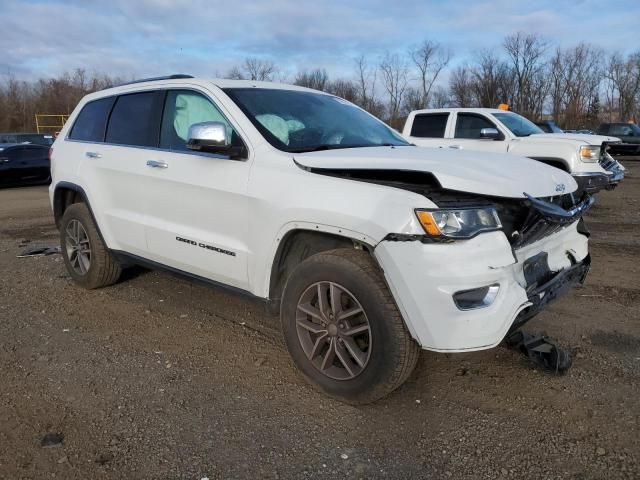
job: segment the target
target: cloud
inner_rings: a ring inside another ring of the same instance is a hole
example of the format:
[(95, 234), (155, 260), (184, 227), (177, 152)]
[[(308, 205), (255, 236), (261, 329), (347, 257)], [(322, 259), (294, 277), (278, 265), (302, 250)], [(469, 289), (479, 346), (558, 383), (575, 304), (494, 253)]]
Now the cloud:
[(127, 77), (183, 72), (209, 76), (223, 73), (247, 56), (270, 58), (287, 70), (323, 67), (332, 75), (350, 76), (354, 57), (364, 52), (374, 60), (386, 50), (404, 51), (424, 38), (434, 39), (451, 46), (459, 59), (477, 49), (499, 46), (505, 35), (516, 31), (537, 32), (564, 46), (586, 41), (608, 49), (632, 48), (636, 45), (635, 20), (640, 12), (638, 0), (620, 0), (613, 9), (604, 10), (597, 0), (516, 2), (505, 0), (486, 0), (449, 2), (408, 0), (404, 2), (318, 0), (223, 1), (217, 0), (143, 0), (79, 1), (49, 0), (31, 1), (5, 0), (3, 4), (0, 75), (10, 72), (24, 78), (37, 78), (79, 68)]

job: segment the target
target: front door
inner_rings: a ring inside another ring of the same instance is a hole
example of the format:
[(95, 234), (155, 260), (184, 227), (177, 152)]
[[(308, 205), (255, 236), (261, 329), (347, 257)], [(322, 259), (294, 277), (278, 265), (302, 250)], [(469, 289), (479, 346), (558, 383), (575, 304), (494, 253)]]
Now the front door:
[(490, 128), (500, 130), (493, 122), (483, 115), (475, 113), (460, 112), (456, 114), (455, 124), (448, 138), (444, 140), (445, 146), (452, 149), (460, 149), (476, 151), (497, 152), (507, 152), (507, 147), (508, 143), (502, 133), (500, 139), (495, 139), (481, 138), (481, 129)]
[(148, 219), (146, 235), (150, 258), (155, 261), (195, 275), (243, 289), (248, 289), (247, 258), (249, 253), (247, 244), (248, 232), (249, 200), (246, 196), (251, 160), (232, 160), (224, 156), (190, 151), (186, 147), (188, 129), (192, 124), (211, 121), (222, 122), (227, 126), (228, 141), (242, 142), (231, 124), (210, 98), (201, 92), (190, 90), (168, 90), (166, 96), (160, 136), (160, 149), (148, 153), (149, 204), (147, 210)]

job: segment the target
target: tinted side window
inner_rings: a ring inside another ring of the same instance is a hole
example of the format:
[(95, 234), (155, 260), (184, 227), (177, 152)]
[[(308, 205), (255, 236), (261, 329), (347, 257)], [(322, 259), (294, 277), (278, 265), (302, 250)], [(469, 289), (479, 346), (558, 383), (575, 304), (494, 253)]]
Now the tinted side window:
[(189, 127), (195, 123), (208, 122), (220, 122), (226, 126), (228, 142), (236, 144), (238, 139), (228, 121), (214, 104), (202, 94), (187, 90), (171, 90), (167, 92), (161, 129), (160, 142), (160, 148), (175, 150), (187, 150), (186, 145)]
[(125, 145), (157, 147), (158, 143), (159, 129), (162, 105), (162, 92), (144, 92), (119, 96), (113, 108), (108, 124), (105, 142)]
[(611, 125), (609, 130), (609, 134), (615, 136), (627, 136), (632, 135), (632, 130), (630, 126), (622, 124), (614, 124), (616, 125)]
[(496, 128), (495, 125), (484, 117), (478, 115), (459, 113), (457, 117), (455, 133), (455, 138), (479, 139), (481, 130), (484, 128)]
[(416, 115), (414, 119), (410, 135), (415, 137), (430, 138), (443, 138), (444, 136), (449, 114), (450, 113), (439, 113), (437, 114), (426, 114)]
[(114, 97), (109, 97), (89, 102), (85, 105), (79, 114), (73, 126), (69, 136), (70, 139), (94, 142), (103, 142), (104, 138), (107, 121), (108, 116), (114, 101)]

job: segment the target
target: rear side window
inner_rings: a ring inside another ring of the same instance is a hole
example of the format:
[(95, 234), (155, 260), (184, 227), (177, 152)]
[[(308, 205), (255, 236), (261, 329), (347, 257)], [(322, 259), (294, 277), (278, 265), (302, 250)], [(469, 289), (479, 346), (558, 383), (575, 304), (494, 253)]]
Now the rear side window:
[(107, 128), (106, 139), (107, 143), (137, 146), (157, 147), (158, 142), (163, 93), (158, 92), (144, 92), (119, 96), (113, 108)]
[(69, 139), (94, 142), (103, 142), (104, 140), (106, 126), (108, 116), (114, 101), (114, 97), (109, 97), (89, 102), (85, 105), (79, 114), (70, 133)]
[(449, 115), (449, 113), (439, 113), (437, 114), (424, 114), (416, 115), (414, 119), (410, 135), (414, 137), (429, 138), (444, 138), (445, 131)]
[(455, 138), (478, 139), (481, 137), (481, 130), (485, 128), (496, 128), (495, 125), (484, 117), (479, 115), (458, 113), (455, 132)]

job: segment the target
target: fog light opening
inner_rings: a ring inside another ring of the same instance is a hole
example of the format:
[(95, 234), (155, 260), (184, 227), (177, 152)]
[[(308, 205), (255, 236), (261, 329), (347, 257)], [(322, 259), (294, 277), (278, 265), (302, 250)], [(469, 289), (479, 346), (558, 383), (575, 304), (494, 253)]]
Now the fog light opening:
[(499, 284), (494, 284), (492, 285), (467, 290), (459, 291), (453, 294), (453, 300), (459, 310), (471, 310), (490, 306), (495, 300), (498, 294), (500, 288)]

